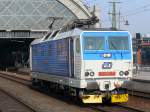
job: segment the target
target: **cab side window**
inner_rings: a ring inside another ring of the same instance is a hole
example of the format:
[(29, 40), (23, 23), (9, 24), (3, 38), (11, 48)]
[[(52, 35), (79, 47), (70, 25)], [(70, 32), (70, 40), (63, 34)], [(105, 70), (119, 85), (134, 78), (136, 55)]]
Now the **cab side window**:
[(76, 40), (76, 53), (79, 53), (80, 55), (80, 39), (78, 37)]

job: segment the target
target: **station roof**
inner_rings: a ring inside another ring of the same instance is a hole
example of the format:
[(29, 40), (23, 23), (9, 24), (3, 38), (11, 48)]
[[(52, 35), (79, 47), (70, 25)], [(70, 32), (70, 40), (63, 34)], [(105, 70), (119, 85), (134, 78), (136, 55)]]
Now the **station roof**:
[(48, 29), (49, 24), (51, 23), (51, 19), (48, 18), (52, 17), (56, 17), (61, 18), (63, 19), (56, 20), (53, 26), (55, 27), (53, 28), (57, 28), (70, 21), (76, 19), (87, 19), (91, 17), (91, 15), (86, 7), (81, 1), (82, 0), (0, 0), (0, 30), (31, 30), (38, 31), (43, 30), (47, 31)]

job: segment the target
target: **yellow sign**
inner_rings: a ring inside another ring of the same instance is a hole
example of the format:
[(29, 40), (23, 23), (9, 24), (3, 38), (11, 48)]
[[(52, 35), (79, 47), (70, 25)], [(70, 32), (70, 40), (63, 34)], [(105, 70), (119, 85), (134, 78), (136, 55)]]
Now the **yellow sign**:
[(117, 94), (111, 96), (111, 102), (113, 103), (126, 102), (128, 101), (128, 94), (118, 94), (116, 95)]
[(102, 103), (102, 96), (100, 95), (84, 95), (82, 98), (82, 102), (85, 103)]

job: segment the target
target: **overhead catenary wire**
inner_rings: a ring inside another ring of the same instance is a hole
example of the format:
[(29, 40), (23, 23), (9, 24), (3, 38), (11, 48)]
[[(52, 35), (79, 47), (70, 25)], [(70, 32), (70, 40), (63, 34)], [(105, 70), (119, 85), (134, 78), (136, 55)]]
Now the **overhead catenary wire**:
[(125, 13), (131, 12), (129, 13), (134, 12), (138, 10), (142, 10), (146, 8), (150, 7), (150, 4), (145, 4), (147, 5), (144, 5), (140, 7), (136, 8), (132, 10), (126, 11)]
[(150, 11), (150, 7), (149, 9), (143, 9), (139, 11), (134, 12), (121, 16), (122, 17), (126, 17), (131, 16), (138, 15), (145, 12)]
[(123, 3), (122, 6), (126, 7), (130, 4), (134, 2), (140, 1), (138, 0), (119, 0)]
[[(125, 17), (137, 15), (145, 12), (150, 11), (150, 4), (149, 4), (142, 6), (133, 10), (131, 10), (126, 13), (122, 16), (120, 17)], [(128, 14), (128, 12), (129, 12), (129, 13)]]
[[(120, 22), (124, 22), (128, 21), (127, 17), (128, 18), (132, 16), (140, 15), (144, 13), (145, 15), (149, 10), (150, 12), (150, 2), (147, 1), (143, 2), (143, 0), (117, 0), (122, 3), (119, 5), (119, 9), (117, 10), (120, 10), (120, 21), (118, 17), (118, 19)], [(103, 9), (106, 9), (104, 8), (100, 10), (103, 10), (102, 14), (103, 12), (104, 16), (100, 18), (103, 18), (101, 22), (104, 23), (110, 23), (111, 21), (110, 15), (106, 17), (106, 13), (107, 15), (109, 10), (110, 13), (110, 9), (108, 10), (107, 8), (107, 11)], [(94, 1), (92, 0), (85, 0), (89, 3), (87, 4), (94, 4), (92, 3), (96, 1), (94, 0)], [(136, 4), (134, 6), (130, 7), (132, 4)], [(110, 8), (110, 3), (109, 5)], [(108, 7), (108, 6), (104, 6), (107, 7)]]

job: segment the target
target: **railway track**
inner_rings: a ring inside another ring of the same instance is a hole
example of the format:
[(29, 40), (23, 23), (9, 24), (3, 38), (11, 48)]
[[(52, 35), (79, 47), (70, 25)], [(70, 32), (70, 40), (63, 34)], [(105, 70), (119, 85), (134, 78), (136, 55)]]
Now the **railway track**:
[(132, 90), (128, 90), (129, 95), (134, 96), (140, 97), (148, 99), (150, 99), (150, 93), (146, 92), (139, 91), (135, 90), (134, 91)]
[(31, 85), (31, 80), (29, 80), (15, 76), (7, 74), (8, 73), (0, 73), (0, 77), (13, 81), (18, 82), (16, 83), (20, 83), (24, 85)]
[[(135, 91), (137, 92), (131, 95), (130, 96), (130, 101), (129, 99), (128, 103), (124, 104), (113, 104), (103, 105), (95, 106), (91, 106), (89, 107), (99, 111), (104, 112), (150, 112), (150, 108), (148, 110), (148, 107), (150, 107), (150, 101), (149, 98), (150, 94), (142, 92)], [(147, 104), (147, 108), (146, 106)]]
[[(6, 99), (3, 100), (5, 101), (5, 105), (2, 105), (3, 101), (1, 97), (0, 98), (1, 102), (0, 105), (1, 103), (1, 106), (7, 106), (2, 108), (6, 108), (2, 111), (1, 109), (0, 112), (6, 111), (7, 108), (9, 108), (9, 110), (13, 110), (13, 112), (18, 112), (20, 109), (20, 112), (38, 112), (34, 107), (28, 104), (20, 99), (16, 98), (17, 97), (13, 95), (1, 88), (0, 89), (0, 96), (2, 95), (2, 97)], [(21, 104), (21, 108), (20, 106)]]
[[(131, 106), (119, 104), (112, 104), (108, 105), (104, 105), (90, 106), (91, 105), (87, 106), (93, 110), (99, 111), (102, 112), (147, 112), (142, 110), (141, 110)], [(14, 81), (18, 83), (20, 83), (27, 86), (31, 84), (31, 80), (24, 79), (16, 76), (5, 74), (1, 74), (0, 72), (0, 77), (5, 78), (9, 80)], [(139, 95), (139, 97), (142, 97), (142, 95)], [(142, 92), (143, 94), (145, 93), (143, 92)]]
[[(1, 76), (0, 76), (1, 82), (0, 80), (2, 86), (0, 86), (0, 88), (4, 89), (4, 91), (8, 91), (8, 95), (10, 92), (10, 95), (14, 96), (16, 99), (26, 104), (35, 110), (34, 112), (67, 112), (87, 112), (87, 106), (86, 108), (75, 105), (72, 101), (68, 102), (65, 101), (67, 100), (60, 100), (62, 99), (58, 96), (59, 97), (55, 97), (56, 95), (54, 97), (50, 97), (54, 95), (52, 95), (44, 94), (37, 91), (35, 91), (29, 87), (28, 86), (26, 83), (22, 83), (20, 78), (15, 79), (16, 76), (9, 76), (8, 78), (6, 74), (1, 74)], [(90, 109), (91, 111), (89, 112), (96, 112), (91, 109)], [(6, 75), (3, 77), (1, 77), (2, 75)], [(19, 112), (23, 112), (23, 111), (19, 111)], [(8, 85), (13, 84), (10, 86)], [(25, 112), (29, 112), (27, 111), (25, 111)], [(9, 78), (12, 77), (14, 78)], [(18, 85), (18, 90), (17, 88)], [(8, 79), (8, 83), (7, 81)], [(19, 80), (21, 81), (18, 81)]]
[[(15, 100), (19, 103), (23, 105), (27, 108), (31, 110), (31, 112), (38, 112), (36, 108), (29, 104), (20, 99), (15, 96), (11, 94), (5, 90), (1, 88), (0, 87), (0, 92), (2, 92), (8, 96)], [(11, 81), (14, 81), (23, 85), (27, 86), (31, 84), (30, 80), (25, 80), (27, 79), (20, 78), (16, 76), (12, 76), (7, 74), (4, 74), (0, 73), (0, 77), (7, 79)]]
[(91, 106), (89, 107), (97, 111), (104, 112), (144, 112), (146, 111), (136, 109), (131, 107), (125, 106), (114, 104), (111, 104), (107, 105), (103, 105), (95, 106)]

